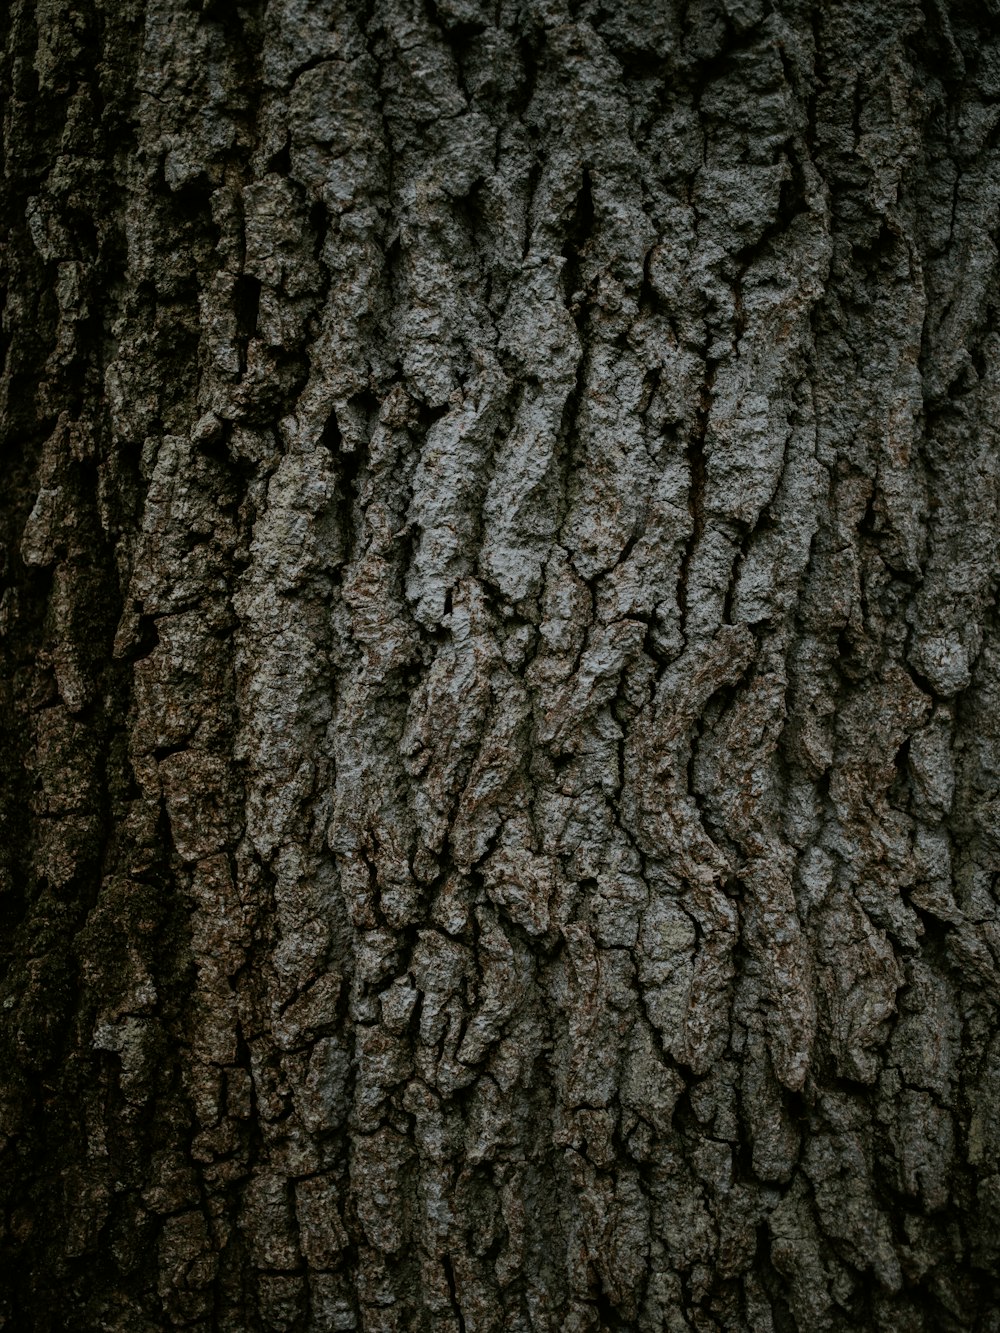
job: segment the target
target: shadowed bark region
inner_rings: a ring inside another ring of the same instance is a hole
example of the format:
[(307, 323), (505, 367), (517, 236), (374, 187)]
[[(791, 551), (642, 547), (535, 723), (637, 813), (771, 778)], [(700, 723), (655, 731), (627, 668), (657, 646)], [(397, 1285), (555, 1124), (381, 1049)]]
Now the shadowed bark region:
[(10, 0), (0, 15), (3, 538), (0, 597), (0, 1328), (48, 1333), (333, 1333), (841, 1333), (1000, 1332), (1000, 622), (1000, 311), (1000, 12), (992, 0), (247, 0)]

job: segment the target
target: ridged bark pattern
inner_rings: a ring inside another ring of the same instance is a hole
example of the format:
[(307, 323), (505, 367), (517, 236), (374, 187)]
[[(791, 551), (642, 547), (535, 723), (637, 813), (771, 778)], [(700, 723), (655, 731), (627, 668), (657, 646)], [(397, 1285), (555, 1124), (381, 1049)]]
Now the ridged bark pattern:
[(1000, 350), (996, 237), (1000, 212), (1000, 10), (972, 0), (518, 0), (11, 0), (1, 16), (3, 106), (2, 651), (1, 1326), (7, 1330), (434, 1333), (1000, 1330), (1000, 937), (995, 880), (1000, 864)]

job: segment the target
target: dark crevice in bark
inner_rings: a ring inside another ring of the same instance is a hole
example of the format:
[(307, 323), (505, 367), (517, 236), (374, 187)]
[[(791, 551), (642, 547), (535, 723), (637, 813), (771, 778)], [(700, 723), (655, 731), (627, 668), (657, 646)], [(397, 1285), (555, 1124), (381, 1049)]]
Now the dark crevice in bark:
[(688, 508), (691, 520), (691, 532), (686, 542), (678, 573), (677, 600), (681, 615), (680, 624), (681, 635), (685, 633), (689, 609), (688, 581), (691, 563), (704, 533), (707, 517), (705, 510), (706, 467), (704, 451), (712, 402), (712, 388), (714, 380), (714, 366), (706, 360), (705, 379), (699, 394), (699, 401), (686, 450), (689, 471), (688, 494)]

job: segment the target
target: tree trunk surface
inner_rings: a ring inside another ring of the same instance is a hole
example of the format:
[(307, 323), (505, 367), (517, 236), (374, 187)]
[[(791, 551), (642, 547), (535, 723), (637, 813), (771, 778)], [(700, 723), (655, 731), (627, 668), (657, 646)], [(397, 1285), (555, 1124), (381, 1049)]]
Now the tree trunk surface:
[(0, 21), (3, 58), (2, 707), (0, 1326), (7, 1330), (433, 1333), (1000, 1330), (1000, 927), (994, 878), (1000, 868), (1000, 279), (1000, 13), (995, 0), (690, 0), (216, 0), (9, 0)]

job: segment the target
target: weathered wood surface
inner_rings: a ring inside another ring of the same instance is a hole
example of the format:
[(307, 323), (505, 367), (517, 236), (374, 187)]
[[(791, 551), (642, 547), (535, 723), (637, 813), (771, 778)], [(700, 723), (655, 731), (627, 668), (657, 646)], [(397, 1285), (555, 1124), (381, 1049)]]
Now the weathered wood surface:
[(3, 56), (2, 696), (2, 1328), (9, 1330), (362, 1330), (366, 1333), (1000, 1329), (1000, 930), (1000, 636), (998, 626), (1000, 15), (994, 2), (562, 0), (273, 0), (245, 5), (177, 0), (11, 0), (0, 16)]

